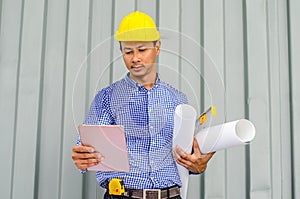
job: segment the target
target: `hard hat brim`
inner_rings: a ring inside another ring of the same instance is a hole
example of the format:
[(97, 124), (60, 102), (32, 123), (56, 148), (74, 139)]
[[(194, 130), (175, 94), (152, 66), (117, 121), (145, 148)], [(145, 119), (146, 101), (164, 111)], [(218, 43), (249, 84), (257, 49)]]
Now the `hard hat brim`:
[(155, 41), (160, 39), (160, 35), (158, 31), (154, 28), (150, 27), (151, 28), (144, 28), (136, 29), (128, 31), (122, 32), (121, 33), (117, 31), (115, 37), (116, 40), (119, 41)]

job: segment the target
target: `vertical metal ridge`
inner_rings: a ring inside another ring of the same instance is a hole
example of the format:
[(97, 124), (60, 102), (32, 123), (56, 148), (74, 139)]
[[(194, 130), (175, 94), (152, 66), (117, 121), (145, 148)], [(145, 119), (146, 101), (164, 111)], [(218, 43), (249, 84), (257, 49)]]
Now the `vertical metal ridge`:
[(1, 35), (2, 21), (2, 10), (3, 0), (0, 0), (0, 35)]
[[(115, 21), (115, 0), (112, 0), (112, 6), (111, 10), (112, 12), (111, 33), (111, 38), (110, 45), (111, 43), (110, 47), (111, 45), (110, 52), (110, 58), (111, 62), (113, 59), (114, 45), (114, 37)], [(113, 81), (113, 64), (112, 61), (109, 66), (109, 83), (111, 84)]]
[[(223, 13), (223, 67), (224, 65), (223, 69), (224, 87), (225, 92), (224, 93), (224, 120), (226, 123), (227, 119), (227, 103), (226, 86), (227, 80), (226, 60), (227, 62), (226, 55), (226, 28), (225, 24), (226, 22), (225, 5), (225, 1), (222, 1)], [(228, 169), (227, 165), (228, 163), (227, 158), (228, 160), (228, 154), (226, 149), (224, 152), (224, 158), (225, 172), (224, 176), (225, 176), (224, 182), (225, 188), (225, 198), (227, 199), (228, 197), (228, 187), (227, 183), (228, 175)]]
[(226, 63), (227, 59), (226, 58), (226, 24), (225, 3), (227, 1), (222, 1), (223, 5), (223, 67), (224, 65), (223, 69), (224, 87), (225, 90), (224, 95), (224, 120), (226, 123), (227, 119), (227, 108), (226, 103), (227, 105), (226, 88), (227, 77)]
[(182, 73), (182, 57), (181, 59), (182, 53), (182, 2), (183, 1), (179, 0), (178, 5), (179, 9), (178, 18), (179, 16), (178, 24), (179, 30), (178, 28), (179, 34), (179, 48), (178, 65), (178, 75), (179, 85), (178, 83), (179, 90), (182, 90), (182, 77), (181, 79)]
[[(248, 74), (249, 76), (248, 59), (248, 35), (247, 30), (248, 32), (247, 25), (247, 0), (243, 0), (243, 38), (244, 52), (243, 51), (244, 58), (244, 72), (245, 98), (245, 118), (249, 119), (249, 100), (248, 102), (249, 96), (249, 81)], [(245, 181), (246, 179), (245, 186), (246, 184), (245, 193), (245, 199), (250, 199), (251, 197), (250, 191), (251, 189), (251, 176), (250, 157), (250, 148), (248, 144), (245, 148), (245, 159), (246, 167), (245, 165), (246, 175)]]
[[(201, 49), (200, 54), (200, 78), (201, 76), (200, 83), (200, 106), (200, 112), (204, 111), (204, 88), (204, 0), (201, 0), (200, 3), (200, 45)], [(203, 173), (200, 177), (200, 199), (205, 199), (205, 173)]]
[(86, 55), (87, 57), (86, 62), (87, 60), (86, 80), (86, 89), (85, 106), (85, 110), (87, 110), (89, 106), (90, 85), (91, 67), (91, 53), (90, 55), (92, 48), (92, 41), (93, 23), (93, 10), (94, 0), (89, 0), (89, 9), (88, 26), (87, 44), (87, 51)]
[[(87, 111), (89, 106), (90, 83), (91, 63), (91, 55), (90, 55), (92, 43), (92, 32), (93, 28), (92, 24), (93, 20), (93, 6), (94, 2), (93, 0), (89, 0), (88, 21), (88, 29), (87, 40), (86, 65), (86, 78), (85, 97), (85, 111)], [(82, 178), (83, 181), (82, 186), (82, 198), (87, 198), (88, 190), (87, 183), (88, 185), (88, 175), (83, 175)]]
[(14, 125), (13, 134), (13, 138), (12, 155), (13, 153), (11, 172), (11, 183), (10, 187), (11, 187), (10, 193), (10, 197), (11, 199), (13, 198), (14, 180), (14, 172), (15, 162), (16, 156), (15, 158), (16, 150), (16, 137), (18, 118), (18, 111), (19, 103), (18, 105), (19, 99), (19, 95), (18, 97), (19, 92), (20, 80), (20, 73), (21, 63), (22, 51), (23, 31), (23, 24), (24, 12), (25, 2), (26, 1), (22, 0), (21, 10), (20, 23), (19, 43), (18, 57), (17, 68), (17, 79), (16, 86), (15, 105)]
[(57, 197), (58, 199), (62, 199), (62, 171), (63, 153), (64, 133), (65, 119), (64, 121), (65, 109), (66, 85), (66, 79), (67, 73), (66, 75), (67, 67), (67, 59), (68, 43), (69, 23), (70, 2), (70, 1), (71, 0), (67, 0), (66, 11), (66, 16), (65, 23), (66, 21), (65, 34), (65, 39), (64, 48), (65, 46), (64, 53), (63, 77), (62, 94), (62, 105), (61, 110), (62, 108), (61, 119), (61, 130), (60, 128), (61, 133), (59, 146), (60, 150), (59, 163), (59, 172), (58, 177), (59, 175), (58, 186), (58, 190)]
[[(265, 2), (266, 20), (266, 42), (267, 50), (266, 48), (267, 54), (267, 62), (268, 80), (268, 86), (267, 84), (268, 90), (268, 98), (269, 104), (268, 106), (269, 110), (268, 112), (269, 122), (268, 126), (270, 130), (271, 133), (272, 131), (272, 107), (272, 97), (271, 80), (270, 57), (271, 59), (270, 46), (270, 24), (269, 22), (270, 16), (269, 17), (270, 11), (269, 9), (270, 5), (268, 2)], [(272, 153), (272, 135), (273, 134), (269, 133), (270, 145), (269, 144), (270, 155), (269, 153), (270, 159), (270, 171), (269, 169), (270, 175), (270, 181), (271, 189), (273, 188), (273, 177), (272, 172), (273, 168), (272, 161), (273, 160)], [(271, 198), (273, 198), (273, 192), (271, 191)]]
[[(279, 92), (279, 96), (281, 99), (282, 94), (281, 87), (281, 82), (282, 82), (281, 78), (280, 67), (281, 59), (280, 55), (281, 50), (280, 39), (280, 34), (279, 29), (280, 31), (279, 22), (278, 24), (280, 16), (279, 15), (279, 8), (278, 1), (276, 1), (275, 7), (277, 15), (276, 20), (277, 18), (277, 27), (276, 29), (278, 33), (278, 36), (276, 41), (278, 42), (278, 54), (279, 62), (278, 66), (279, 74), (278, 72), (279, 87), (280, 85)], [(282, 160), (280, 163), (281, 168), (280, 175), (281, 179), (284, 178), (284, 163)], [(283, 148), (282, 139), (280, 139), (280, 157), (282, 157), (284, 156), (283, 152)], [(281, 183), (281, 187), (280, 185), (281, 191), (281, 198), (283, 198), (284, 194), (284, 183)], [(282, 103), (279, 104), (280, 108), (280, 113), (283, 108), (282, 107)], [(280, 121), (282, 121), (282, 113), (280, 116)], [(280, 123), (280, 129), (282, 129), (282, 123)], [(282, 133), (280, 130), (280, 135), (282, 138)], [(289, 113), (291, 114), (291, 112), (289, 109)], [(287, 14), (286, 17), (288, 16), (288, 13), (285, 14)], [(274, 195), (272, 191), (272, 196)], [(289, 143), (292, 143), (292, 139), (291, 142)], [(288, 4), (284, 5), (287, 6), (287, 5)], [(269, 131), (272, 132), (272, 131), (273, 130)], [(291, 136), (290, 139), (292, 138)], [(272, 179), (272, 174), (271, 177)], [(292, 194), (292, 189), (291, 192)], [(271, 108), (270, 110), (272, 110)], [(292, 175), (291, 177), (293, 177)], [(288, 30), (287, 31), (288, 33)], [(289, 88), (290, 90), (290, 87)]]
[(39, 168), (41, 152), (40, 153), (41, 143), (41, 130), (42, 126), (43, 100), (44, 80), (45, 57), (46, 44), (47, 30), (48, 0), (44, 0), (44, 11), (43, 20), (42, 41), (41, 55), (40, 66), (40, 78), (39, 93), (38, 114), (37, 132), (36, 145), (36, 156), (35, 160), (34, 187), (34, 199), (38, 199), (39, 187), (39, 180), (40, 168)]
[(156, 25), (159, 30), (159, 26), (160, 12), (160, 1), (156, 1)]
[(292, 177), (291, 184), (292, 185), (291, 187), (292, 199), (294, 199), (296, 198), (295, 179), (295, 161), (294, 144), (293, 140), (294, 136), (294, 123), (293, 106), (293, 81), (292, 76), (293, 78), (292, 72), (293, 74), (292, 67), (292, 58), (291, 39), (292, 35), (291, 34), (291, 26), (290, 22), (291, 18), (290, 13), (290, 0), (287, 0), (287, 31), (288, 39), (287, 37), (288, 43), (288, 60), (289, 80), (289, 86), (290, 110), (290, 124), (291, 132), (290, 130), (291, 144), (290, 148), (291, 156), (291, 179)]
[(204, 91), (204, 84), (205, 86), (204, 77), (204, 42), (204, 7), (204, 0), (201, 0), (200, 3), (200, 45), (201, 49), (200, 54), (200, 74), (201, 78), (200, 85), (201, 100), (200, 107), (200, 112), (204, 111)]
[(138, 2), (139, 1), (135, 0), (134, 5), (134, 10), (135, 12), (138, 8)]

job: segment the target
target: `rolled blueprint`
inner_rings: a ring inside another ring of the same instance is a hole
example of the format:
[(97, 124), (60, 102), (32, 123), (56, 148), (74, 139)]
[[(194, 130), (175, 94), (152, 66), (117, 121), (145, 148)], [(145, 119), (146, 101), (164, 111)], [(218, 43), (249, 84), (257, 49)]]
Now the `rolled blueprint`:
[[(196, 115), (197, 114), (195, 110), (192, 106), (185, 104), (181, 104), (183, 105), (178, 105), (175, 110), (174, 119), (173, 143), (173, 148), (177, 145), (179, 145), (182, 149), (188, 153), (192, 152), (192, 146), (194, 134)], [(178, 164), (177, 165), (177, 166), (180, 177), (182, 184), (181, 191), (181, 195), (182, 199), (186, 199), (187, 194), (188, 184), (189, 171), (184, 167)]]
[(255, 127), (249, 120), (243, 119), (238, 120), (222, 124), (205, 128), (196, 133), (196, 137), (201, 151), (201, 153), (205, 154), (211, 152), (236, 146), (243, 145), (247, 144), (253, 140), (255, 136)]

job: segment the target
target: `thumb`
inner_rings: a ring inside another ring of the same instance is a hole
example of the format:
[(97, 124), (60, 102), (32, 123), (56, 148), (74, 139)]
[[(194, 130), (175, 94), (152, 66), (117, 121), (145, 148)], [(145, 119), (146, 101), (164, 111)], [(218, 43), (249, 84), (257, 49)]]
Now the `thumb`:
[(193, 153), (198, 156), (200, 156), (201, 155), (200, 148), (198, 144), (198, 142), (196, 138), (194, 136), (193, 145)]

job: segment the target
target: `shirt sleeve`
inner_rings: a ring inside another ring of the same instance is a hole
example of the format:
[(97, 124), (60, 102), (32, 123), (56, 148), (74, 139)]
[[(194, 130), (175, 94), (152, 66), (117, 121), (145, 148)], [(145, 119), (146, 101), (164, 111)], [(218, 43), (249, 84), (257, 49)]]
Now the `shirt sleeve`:
[[(91, 105), (88, 113), (85, 118), (84, 124), (91, 125), (109, 125), (114, 124), (114, 120), (111, 113), (109, 106), (109, 102), (110, 100), (108, 95), (107, 95), (105, 90), (102, 90), (96, 95)], [(80, 138), (80, 136), (77, 137), (76, 144), (78, 145), (82, 145)]]
[(85, 119), (84, 124), (95, 125), (111, 125), (115, 123), (113, 117), (112, 118), (112, 113), (110, 107), (110, 98), (108, 92), (105, 90), (101, 90), (95, 97), (91, 105), (88, 113)]

